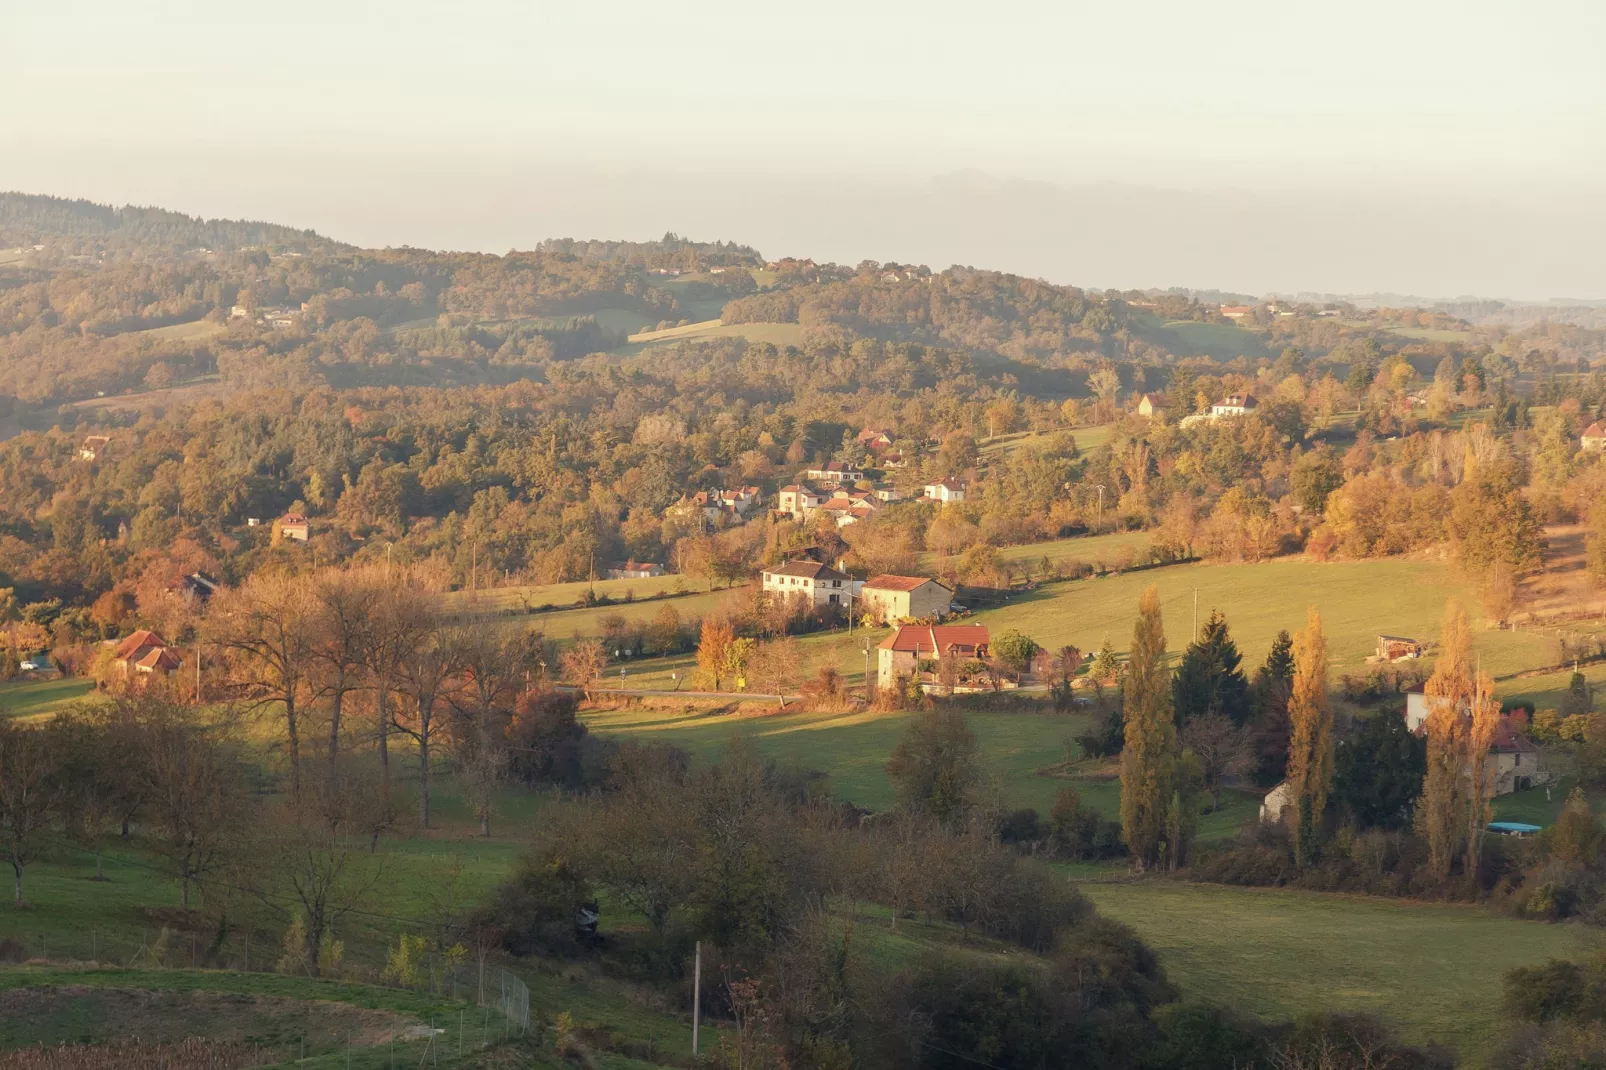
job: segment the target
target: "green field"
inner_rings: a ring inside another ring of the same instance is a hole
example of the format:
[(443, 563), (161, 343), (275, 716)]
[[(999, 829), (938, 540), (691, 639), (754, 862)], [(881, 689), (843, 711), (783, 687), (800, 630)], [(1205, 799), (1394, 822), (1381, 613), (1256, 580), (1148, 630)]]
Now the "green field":
[[(1150, 547), (1152, 540), (1150, 532), (1123, 532), (1092, 536), (1083, 536), (1031, 544), (1003, 547), (998, 550), (999, 560), (1007, 565), (1031, 564), (1036, 566), (1045, 558), (1057, 566), (1077, 562), (1091, 565), (1110, 562), (1127, 555), (1141, 555)], [(923, 572), (934, 572), (938, 569), (939, 556), (928, 552), (920, 556), (920, 566)]]
[[(828, 714), (759, 713), (748, 709), (712, 710), (690, 704), (679, 710), (661, 705), (589, 712), (584, 716), (589, 727), (596, 732), (669, 742), (706, 761), (737, 736), (751, 737), (763, 753), (788, 765), (830, 774), (832, 793), (868, 809), (883, 810), (896, 805), (895, 792), (885, 772), (886, 762), (913, 714)], [(1046, 815), (1062, 788), (1073, 785), (1088, 803), (1114, 820), (1119, 810), (1119, 787), (1114, 764), (1083, 762), (1073, 738), (1089, 728), (1088, 714), (1058, 715), (1046, 711), (1040, 713), (973, 713), (969, 718), (994, 789), (1005, 807), (1033, 807)], [(1203, 818), (1200, 837), (1210, 840), (1230, 835), (1258, 808), (1258, 795), (1226, 793), (1222, 812)], [(1078, 759), (1068, 775), (1060, 768), (1070, 754)]]
[(600, 596), (623, 601), (631, 593), (638, 599), (694, 591), (705, 591), (707, 585), (678, 574), (638, 580), (614, 580), (578, 581), (539, 585), (518, 585), (484, 589), (474, 592), (460, 590), (444, 596), (445, 605), (456, 610), (465, 610), (474, 605), (491, 609), (517, 609), (526, 610), (546, 605), (558, 609), (572, 608), (590, 588)]
[(0, 685), (0, 717), (33, 717), (56, 712), (90, 693), (93, 687), (91, 681), (81, 678), (65, 678), (56, 680), (12, 682)]
[[(1097, 650), (1107, 636), (1118, 653), (1126, 650), (1141, 592), (1151, 584), (1159, 587), (1170, 652), (1175, 656), (1188, 645), (1196, 589), (1201, 623), (1214, 607), (1223, 610), (1249, 670), (1262, 660), (1279, 630), (1295, 631), (1304, 626), (1306, 605), (1321, 608), (1334, 674), (1362, 670), (1379, 633), (1410, 636), (1428, 643), (1436, 639), (1445, 601), (1456, 596), (1466, 604), (1474, 622), (1474, 647), (1485, 668), (1499, 678), (1551, 662), (1556, 657), (1555, 639), (1540, 633), (1485, 630), (1474, 594), (1441, 562), (1400, 559), (1323, 563), (1291, 558), (1256, 564), (1186, 564), (1045, 585), (1034, 591), (1015, 593), (1005, 605), (977, 612), (967, 619), (988, 625), (995, 634), (1014, 627), (1051, 650), (1070, 642), (1087, 651)], [(852, 637), (840, 630), (801, 637), (798, 643), (809, 672), (831, 664), (851, 680), (861, 680), (865, 641), (873, 647), (890, 633), (885, 629), (858, 629)], [(641, 660), (630, 666), (631, 686), (670, 687), (670, 670), (686, 673), (689, 658)], [(1079, 539), (1011, 549), (1013, 553), (1040, 557), (1045, 546), (1063, 547), (1067, 557), (1078, 557), (1087, 549)], [(566, 619), (579, 613), (555, 615), (547, 634), (565, 638), (572, 631)], [(1523, 691), (1528, 681), (1501, 681), (1500, 695)]]
[(737, 337), (756, 342), (768, 342), (778, 347), (802, 345), (804, 328), (794, 323), (755, 323), (724, 325), (717, 318), (662, 330), (632, 335), (627, 345), (612, 352), (624, 356), (638, 355), (656, 346), (667, 345), (683, 341)]
[(139, 337), (165, 341), (171, 340), (190, 341), (207, 339), (226, 332), (228, 328), (224, 323), (204, 319), (178, 324), (129, 332)]
[[(1007, 454), (1039, 437), (1039, 432), (1026, 431), (1010, 433), (984, 439), (978, 443), (978, 453), (984, 461), (997, 455)], [(1069, 429), (1074, 437), (1078, 448), (1084, 455), (1107, 443), (1113, 432), (1114, 424), (1080, 426)], [(1044, 434), (1054, 434), (1058, 432), (1044, 432)]]
[(1145, 333), (1154, 334), (1174, 352), (1180, 355), (1206, 355), (1222, 359), (1232, 359), (1240, 356), (1259, 357), (1270, 355), (1259, 332), (1234, 325), (1183, 320), (1171, 320), (1156, 328), (1151, 328)]
[(1288, 1017), (1320, 1008), (1372, 1012), (1399, 1028), (1409, 1041), (1444, 1043), (1478, 1066), (1504, 1027), (1499, 1004), (1501, 975), (1510, 968), (1555, 957), (1580, 956), (1599, 944), (1592, 930), (1505, 918), (1480, 907), (1418, 903), (1285, 890), (1249, 889), (1154, 881), (1087, 882), (1081, 886), (1102, 912), (1128, 923), (1160, 954), (1168, 973), (1190, 997), (1272, 1017)]

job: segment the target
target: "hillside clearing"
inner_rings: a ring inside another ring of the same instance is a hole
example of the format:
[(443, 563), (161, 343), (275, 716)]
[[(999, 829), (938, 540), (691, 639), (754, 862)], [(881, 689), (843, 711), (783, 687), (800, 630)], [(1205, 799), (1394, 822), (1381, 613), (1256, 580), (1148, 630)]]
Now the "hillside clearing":
[(93, 683), (85, 678), (66, 678), (42, 681), (16, 681), (0, 685), (0, 718), (30, 718), (54, 713), (89, 695), (93, 689)]
[(129, 332), (133, 336), (161, 341), (196, 341), (215, 337), (226, 332), (228, 328), (225, 323), (203, 319), (195, 321)]
[(1132, 926), (1159, 953), (1169, 975), (1189, 997), (1283, 1019), (1318, 1009), (1375, 1013), (1399, 1028), (1410, 1041), (1444, 1043), (1479, 1065), (1501, 1031), (1500, 980), (1505, 971), (1520, 965), (1582, 954), (1600, 942), (1595, 932), (1576, 927), (1503, 918), (1481, 907), (1421, 903), (1281, 890), (1237, 888), (1163, 881), (1086, 882), (1080, 887), (1101, 911)]

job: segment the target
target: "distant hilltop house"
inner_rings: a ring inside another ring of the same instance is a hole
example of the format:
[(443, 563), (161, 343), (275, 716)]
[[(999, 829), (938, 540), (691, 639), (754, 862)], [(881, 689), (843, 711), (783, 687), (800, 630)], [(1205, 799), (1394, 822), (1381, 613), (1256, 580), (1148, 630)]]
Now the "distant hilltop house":
[(78, 455), (80, 460), (88, 462), (95, 462), (105, 452), (111, 440), (109, 436), (101, 435), (92, 435), (86, 437), (81, 444)]
[(937, 684), (939, 674), (921, 671), (920, 662), (952, 657), (965, 661), (986, 659), (991, 638), (985, 625), (902, 625), (878, 646), (878, 686), (884, 688), (892, 687), (899, 676), (917, 679), (923, 689)]
[(803, 478), (819, 482), (832, 484), (853, 483), (865, 478), (863, 471), (850, 463), (833, 461), (822, 466), (806, 470), (803, 474)]
[(1378, 660), (1391, 662), (1395, 660), (1420, 658), (1424, 652), (1424, 645), (1411, 638), (1378, 634), (1375, 655)]
[(1582, 434), (1580, 440), (1580, 449), (1585, 452), (1606, 452), (1606, 425), (1598, 421), (1591, 424)]
[(831, 516), (839, 528), (870, 518), (881, 506), (881, 501), (870, 492), (857, 491), (850, 493), (839, 492), (818, 505), (816, 511)]
[(883, 623), (908, 619), (941, 618), (949, 613), (953, 591), (930, 578), (890, 575), (881, 575), (870, 579), (864, 584), (860, 594), (861, 612)]
[(607, 578), (618, 580), (631, 580), (652, 578), (666, 575), (666, 569), (662, 564), (651, 562), (637, 562), (632, 559), (622, 563), (615, 563), (607, 568)]
[(872, 428), (865, 428), (859, 432), (856, 438), (856, 442), (873, 453), (877, 453), (892, 446), (893, 439), (890, 433), (884, 429)]
[(1166, 405), (1163, 395), (1150, 392), (1140, 394), (1137, 406), (1137, 413), (1141, 416), (1152, 418), (1158, 418), (1163, 417)]
[(832, 605), (847, 606), (857, 592), (857, 582), (846, 574), (819, 562), (806, 560), (794, 560), (762, 571), (762, 590), (768, 593), (804, 597), (816, 608)]
[(1411, 392), (1406, 395), (1407, 404), (1412, 408), (1426, 408), (1429, 404), (1430, 399), (1427, 394), (1420, 392)]
[(1207, 412), (1194, 414), (1186, 417), (1181, 421), (1181, 426), (1188, 427), (1201, 422), (1252, 414), (1259, 410), (1259, 401), (1252, 394), (1233, 394), (1213, 404)]
[(760, 488), (752, 485), (730, 490), (712, 490), (699, 492), (682, 500), (670, 510), (672, 514), (683, 514), (695, 510), (701, 512), (705, 520), (712, 521), (717, 520), (721, 514), (744, 518), (760, 498)]
[(178, 670), (183, 662), (156, 632), (144, 629), (140, 629), (118, 643), (112, 655), (114, 663), (125, 679), (135, 681), (156, 677), (165, 677)]
[(797, 520), (804, 520), (808, 513), (818, 508), (826, 499), (823, 494), (804, 484), (790, 484), (781, 488), (778, 494), (777, 512)]
[(180, 594), (196, 602), (205, 603), (222, 587), (219, 580), (202, 571), (196, 571), (186, 576), (180, 581), (178, 589)]
[(1253, 395), (1247, 394), (1238, 395), (1234, 394), (1226, 397), (1211, 406), (1210, 413), (1211, 417), (1238, 416), (1245, 415), (1255, 412), (1259, 406), (1259, 402)]
[(310, 522), (305, 515), (297, 513), (289, 513), (277, 520), (274, 525), (274, 542), (293, 541), (304, 543), (310, 539)]
[(1245, 305), (1224, 305), (1220, 305), (1220, 312), (1223, 317), (1230, 319), (1237, 320), (1250, 316), (1253, 312), (1253, 307)]
[(291, 330), (297, 326), (301, 316), (308, 307), (304, 304), (299, 310), (285, 307), (273, 307), (258, 309), (237, 305), (230, 307), (229, 320), (248, 320), (280, 330)]
[(925, 497), (944, 503), (955, 502), (964, 502), (966, 493), (966, 485), (962, 481), (949, 477), (927, 485), (924, 487)]

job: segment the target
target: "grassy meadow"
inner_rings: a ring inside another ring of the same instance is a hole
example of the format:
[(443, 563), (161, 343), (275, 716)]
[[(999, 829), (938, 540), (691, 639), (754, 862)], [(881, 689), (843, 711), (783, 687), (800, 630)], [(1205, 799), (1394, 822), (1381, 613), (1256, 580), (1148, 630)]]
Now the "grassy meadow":
[(58, 680), (32, 681), (23, 680), (0, 684), (0, 718), (37, 718), (52, 714), (89, 694), (93, 688), (92, 682), (82, 678), (63, 678)]
[(754, 342), (768, 342), (777, 346), (801, 346), (805, 329), (796, 323), (747, 323), (726, 325), (716, 318), (657, 331), (650, 331), (631, 335), (626, 345), (612, 352), (626, 356), (638, 355), (656, 346), (669, 345), (684, 341), (718, 338), (744, 338)]
[(1500, 1006), (1500, 981), (1505, 970), (1555, 957), (1582, 957), (1599, 945), (1595, 932), (1576, 926), (1544, 924), (1502, 917), (1478, 906), (1420, 903), (1285, 890), (1234, 888), (1173, 881), (1084, 882), (1082, 889), (1102, 912), (1132, 926), (1159, 954), (1171, 978), (1193, 997), (1269, 1017), (1289, 1017), (1317, 1008), (1374, 1013), (1398, 1028), (1407, 1039), (1420, 1043), (1438, 1042), (1456, 1050), (1472, 1065), (1478, 1065), (1505, 1028)]

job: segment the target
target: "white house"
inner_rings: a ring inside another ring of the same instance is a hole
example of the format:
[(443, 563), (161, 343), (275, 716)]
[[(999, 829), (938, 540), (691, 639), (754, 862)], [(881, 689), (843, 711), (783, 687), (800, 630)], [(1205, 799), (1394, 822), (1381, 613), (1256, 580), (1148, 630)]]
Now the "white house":
[(1580, 449), (1585, 452), (1606, 452), (1606, 426), (1601, 422), (1594, 422), (1583, 433), (1580, 440)]
[(762, 588), (765, 592), (787, 596), (798, 595), (809, 599), (813, 606), (839, 605), (847, 607), (857, 594), (861, 581), (856, 581), (846, 574), (821, 563), (807, 560), (796, 560), (762, 570)]
[(804, 520), (808, 513), (818, 508), (826, 500), (825, 496), (806, 485), (798, 484), (790, 484), (779, 489), (777, 512), (799, 520)]
[(891, 622), (906, 619), (940, 618), (948, 615), (953, 593), (949, 588), (929, 578), (891, 575), (881, 575), (868, 580), (864, 585), (860, 596), (861, 612), (869, 615), (881, 622)]
[(806, 470), (802, 475), (806, 479), (835, 484), (854, 483), (864, 478), (864, 472), (850, 463), (832, 461), (822, 466)]
[(1241, 395), (1231, 395), (1212, 405), (1210, 411), (1211, 417), (1234, 416), (1240, 416), (1255, 412), (1258, 408), (1258, 400), (1248, 394)]
[(926, 485), (925, 490), (925, 496), (943, 503), (956, 502), (961, 502), (965, 501), (966, 485), (962, 482), (949, 476), (940, 481)]

